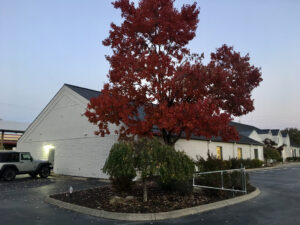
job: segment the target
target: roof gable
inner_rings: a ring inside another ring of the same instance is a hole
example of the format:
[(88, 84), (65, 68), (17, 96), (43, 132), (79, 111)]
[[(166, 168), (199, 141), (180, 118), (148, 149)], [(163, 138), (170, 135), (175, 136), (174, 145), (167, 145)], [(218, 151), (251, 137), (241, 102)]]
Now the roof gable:
[(92, 98), (98, 97), (101, 93), (98, 91), (86, 88), (76, 86), (68, 84), (64, 84), (64, 86), (66, 86), (81, 96), (88, 100), (90, 100)]
[(272, 129), (271, 132), (273, 136), (278, 136), (280, 131), (279, 129)]
[(68, 95), (68, 97), (72, 96), (72, 97), (78, 104), (82, 105), (82, 108), (85, 109), (87, 103), (85, 98), (82, 98), (75, 93), (74, 93), (73, 89), (69, 90), (71, 89), (66, 85), (64, 85), (55, 95), (50, 101), (38, 115), (33, 121), (27, 128), (25, 132), (18, 141), (18, 143), (24, 141), (36, 128), (51, 111), (60, 108), (64, 108), (60, 106), (61, 100), (64, 101), (63, 105), (64, 106), (71, 104), (71, 105), (73, 104), (69, 101), (65, 101), (67, 99), (62, 99)]

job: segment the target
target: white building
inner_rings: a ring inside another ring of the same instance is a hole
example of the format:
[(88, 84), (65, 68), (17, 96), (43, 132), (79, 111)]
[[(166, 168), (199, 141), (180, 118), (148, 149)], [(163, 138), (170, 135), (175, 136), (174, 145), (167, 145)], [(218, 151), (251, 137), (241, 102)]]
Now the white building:
[(274, 143), (274, 147), (278, 149), (281, 149), (280, 152), (283, 159), (285, 161), (287, 157), (291, 157), (292, 156), (292, 152), (291, 147), (290, 138), (287, 132), (281, 131), (278, 129), (262, 129), (252, 126), (238, 123), (232, 122), (232, 125), (236, 127), (240, 134), (242, 134), (261, 143), (263, 143), (266, 141), (270, 141)]
[(300, 146), (296, 144), (292, 143), (290, 148), (291, 150), (290, 149), (291, 152), (290, 157), (300, 157)]
[[(96, 136), (94, 132), (98, 128), (87, 121), (89, 120), (83, 114), (90, 99), (99, 95), (98, 91), (65, 84), (31, 124), (17, 143), (17, 151), (31, 152), (34, 158), (50, 160), (54, 165), (54, 172), (58, 174), (91, 177), (97, 177), (104, 178), (108, 177), (101, 170), (109, 153), (111, 146), (117, 141), (118, 137), (112, 131), (110, 135), (103, 137)], [(250, 132), (246, 131), (242, 132), (238, 129), (240, 136), (240, 140), (235, 142), (224, 142), (219, 138), (214, 138), (208, 141), (203, 137), (197, 137), (193, 136), (190, 140), (181, 139), (175, 144), (176, 149), (185, 151), (190, 156), (194, 158), (198, 155), (206, 158), (208, 150), (212, 154), (224, 159), (235, 158), (255, 158), (263, 160), (263, 145), (259, 137), (256, 130)], [(114, 130), (115, 126), (111, 125), (110, 129)], [(233, 123), (237, 128), (239, 124)]]

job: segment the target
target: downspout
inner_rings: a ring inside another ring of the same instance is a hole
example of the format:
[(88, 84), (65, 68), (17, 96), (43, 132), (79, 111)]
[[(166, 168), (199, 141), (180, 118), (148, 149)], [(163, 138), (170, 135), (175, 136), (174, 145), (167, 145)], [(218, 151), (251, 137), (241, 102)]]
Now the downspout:
[(232, 156), (233, 154), (233, 158), (235, 158), (235, 148), (236, 142), (233, 142), (233, 152)]
[(208, 140), (207, 143), (207, 147), (208, 149), (207, 154), (211, 155), (209, 154), (211, 154), (210, 151), (210, 146), (211, 140)]

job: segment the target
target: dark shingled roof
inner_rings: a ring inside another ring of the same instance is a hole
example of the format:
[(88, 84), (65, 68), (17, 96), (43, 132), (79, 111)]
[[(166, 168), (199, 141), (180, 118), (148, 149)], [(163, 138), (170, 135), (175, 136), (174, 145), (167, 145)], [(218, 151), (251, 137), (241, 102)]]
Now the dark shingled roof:
[(261, 134), (266, 134), (270, 132), (270, 130), (268, 129), (261, 129), (256, 131), (258, 132), (256, 133)]
[(229, 123), (230, 125), (235, 127), (239, 133), (242, 132), (250, 132), (248, 131), (252, 132), (252, 130), (261, 130), (258, 128), (253, 126), (240, 123), (234, 122), (233, 121)]
[[(260, 129), (253, 126), (248, 125), (234, 122), (230, 122), (230, 125), (236, 127), (236, 128), (239, 133), (240, 139), (237, 141), (227, 141), (230, 143), (248, 144), (259, 145), (263, 145), (263, 144), (245, 136), (243, 136), (249, 134), (254, 130), (260, 130)], [(80, 95), (88, 100), (89, 100), (100, 95), (100, 92), (98, 91), (80, 87), (68, 84), (63, 84), (68, 87)], [(207, 137), (201, 136), (197, 136), (193, 135), (192, 134), (191, 139), (198, 140), (204, 140), (208, 141)], [(215, 137), (210, 140), (212, 141), (219, 142), (223, 142), (223, 140), (219, 137)], [(143, 110), (139, 110), (141, 115), (143, 115), (140, 117), (144, 117), (143, 112)]]
[[(256, 145), (263, 146), (263, 144), (259, 142), (245, 136), (241, 134), (239, 134), (239, 140), (231, 140), (226, 142), (231, 143), (236, 143), (241, 144)], [(197, 136), (193, 135), (192, 134), (191, 139), (198, 140), (205, 140), (207, 141), (210, 140), (203, 136)], [(221, 137), (215, 137), (211, 138), (211, 141), (218, 142), (224, 142)]]
[(277, 136), (278, 135), (280, 130), (278, 129), (272, 129), (271, 131), (273, 136)]
[[(259, 134), (266, 134), (270, 132), (270, 129), (260, 129), (256, 127), (249, 125), (244, 124), (235, 122), (230, 122), (230, 125), (235, 127), (239, 133), (245, 134), (243, 135), (249, 134), (254, 130)], [(277, 136), (279, 131), (280, 130), (271, 130), (271, 132), (273, 136)]]
[(287, 137), (288, 133), (288, 132), (284, 130), (285, 131), (281, 131), (281, 133), (283, 137)]
[(80, 87), (68, 84), (63, 84), (68, 87), (74, 91), (78, 94), (87, 99), (88, 100), (92, 99), (90, 98), (98, 97), (100, 95), (100, 91), (98, 91), (90, 89)]

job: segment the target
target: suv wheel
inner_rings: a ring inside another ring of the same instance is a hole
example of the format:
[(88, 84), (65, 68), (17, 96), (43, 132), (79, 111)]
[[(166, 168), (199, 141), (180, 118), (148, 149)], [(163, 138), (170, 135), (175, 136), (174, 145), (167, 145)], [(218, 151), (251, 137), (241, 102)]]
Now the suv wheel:
[(47, 178), (50, 174), (50, 168), (47, 166), (43, 166), (39, 172), (39, 176), (42, 178)]
[(15, 169), (11, 168), (7, 168), (3, 173), (3, 177), (5, 181), (10, 181), (14, 180), (16, 176), (16, 172)]

